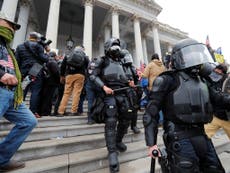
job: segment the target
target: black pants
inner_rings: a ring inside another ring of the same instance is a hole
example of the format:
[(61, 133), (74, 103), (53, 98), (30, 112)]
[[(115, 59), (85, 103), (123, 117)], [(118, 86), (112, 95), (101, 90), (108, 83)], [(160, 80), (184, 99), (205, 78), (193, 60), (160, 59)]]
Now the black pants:
[[(105, 135), (106, 145), (109, 152), (113, 152), (116, 151), (116, 143), (121, 142), (124, 136), (127, 132), (128, 127), (129, 127), (130, 120), (131, 119), (127, 118), (127, 113), (126, 116), (122, 115), (122, 113), (117, 110), (120, 109), (117, 99), (115, 98), (120, 96), (106, 96), (104, 100), (106, 106), (105, 125)], [(124, 97), (123, 95), (120, 97)], [(118, 126), (117, 124), (118, 121)]]
[(40, 106), (38, 107), (40, 107), (39, 112), (40, 115), (43, 116), (51, 115), (52, 107), (52, 103), (53, 99), (57, 86), (55, 85), (46, 85), (48, 86), (44, 86), (44, 88), (42, 90)]

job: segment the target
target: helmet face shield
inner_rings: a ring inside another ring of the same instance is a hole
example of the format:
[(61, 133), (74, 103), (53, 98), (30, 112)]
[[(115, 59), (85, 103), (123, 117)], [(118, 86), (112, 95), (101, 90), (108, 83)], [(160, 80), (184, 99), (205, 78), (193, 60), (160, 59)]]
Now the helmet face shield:
[(183, 47), (174, 53), (174, 65), (176, 69), (180, 70), (181, 69), (185, 69), (194, 66), (209, 62), (213, 62), (213, 60), (206, 46), (202, 44), (193, 44), (191, 45), (190, 45)]

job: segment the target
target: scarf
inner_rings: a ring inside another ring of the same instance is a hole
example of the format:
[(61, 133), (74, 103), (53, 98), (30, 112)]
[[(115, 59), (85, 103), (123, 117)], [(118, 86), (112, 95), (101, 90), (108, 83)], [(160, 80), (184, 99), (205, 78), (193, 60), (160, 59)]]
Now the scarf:
[(5, 39), (6, 43), (6, 47), (8, 52), (12, 59), (15, 71), (16, 77), (18, 81), (14, 95), (14, 108), (17, 108), (23, 101), (23, 93), (21, 79), (22, 79), (18, 64), (14, 54), (9, 45), (12, 41), (14, 37), (14, 32), (7, 28), (2, 26), (0, 26), (0, 36), (1, 36)]

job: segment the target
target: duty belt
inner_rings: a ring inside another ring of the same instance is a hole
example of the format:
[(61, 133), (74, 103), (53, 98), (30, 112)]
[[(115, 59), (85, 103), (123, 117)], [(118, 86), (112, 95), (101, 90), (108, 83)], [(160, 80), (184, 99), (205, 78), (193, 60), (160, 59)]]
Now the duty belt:
[(186, 138), (190, 138), (196, 136), (205, 135), (204, 128), (199, 126), (200, 125), (175, 125), (175, 131), (170, 133), (169, 131), (167, 137), (167, 138), (174, 141), (177, 140), (185, 139)]

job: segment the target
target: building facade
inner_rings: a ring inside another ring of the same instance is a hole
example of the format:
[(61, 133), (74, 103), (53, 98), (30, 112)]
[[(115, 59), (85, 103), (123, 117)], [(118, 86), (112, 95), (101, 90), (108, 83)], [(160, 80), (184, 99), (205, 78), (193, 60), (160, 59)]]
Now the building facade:
[(36, 31), (44, 35), (48, 39), (52, 39), (51, 48), (58, 50), (60, 54), (65, 51), (66, 45), (66, 41), (69, 37), (73, 40), (75, 45), (84, 45), (86, 53), (90, 58), (99, 56), (104, 54), (103, 44), (110, 37), (117, 37), (121, 39), (124, 46), (133, 54), (134, 62), (138, 67), (142, 63), (148, 63), (152, 54), (157, 52), (162, 57), (167, 52), (171, 51), (172, 47), (177, 41), (188, 37), (188, 34), (161, 22), (157, 20), (157, 17), (163, 9), (153, 0), (0, 0), (0, 4), (1, 10), (5, 12), (9, 16), (20, 24), (21, 24), (21, 29), (16, 32), (15, 38), (13, 44), (13, 48), (27, 39), (28, 35), (31, 31)]

